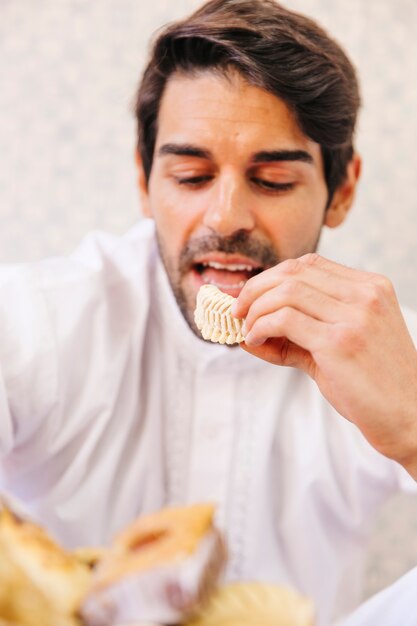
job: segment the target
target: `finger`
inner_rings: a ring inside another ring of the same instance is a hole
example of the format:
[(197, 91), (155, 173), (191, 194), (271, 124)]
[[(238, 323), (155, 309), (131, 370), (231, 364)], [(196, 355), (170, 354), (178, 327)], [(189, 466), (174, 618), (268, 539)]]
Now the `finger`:
[(315, 364), (309, 352), (291, 342), (285, 338), (282, 337), (278, 338), (268, 338), (265, 343), (259, 346), (249, 346), (244, 342), (240, 344), (241, 348), (253, 355), (275, 365), (295, 367), (304, 371), (311, 376), (314, 376), (314, 370)]
[(287, 260), (274, 267), (268, 269), (247, 281), (232, 309), (233, 316), (241, 318), (246, 317), (249, 308), (253, 301), (265, 292), (286, 280), (292, 279), (301, 280), (322, 291), (333, 298), (349, 303), (356, 302), (360, 300), (367, 285), (381, 278), (377, 275), (349, 268), (314, 254), (310, 254), (300, 258)]
[(309, 253), (302, 256), (298, 259), (302, 264), (309, 267), (316, 268), (326, 271), (334, 275), (348, 279), (353, 281), (362, 282), (366, 280), (370, 273), (347, 266), (326, 258), (316, 253)]
[(318, 320), (328, 323), (333, 323), (351, 319), (355, 312), (346, 304), (301, 281), (291, 279), (287, 279), (278, 286), (268, 290), (261, 295), (253, 302), (248, 311), (245, 322), (244, 334), (248, 333), (257, 319), (265, 315), (270, 314), (280, 309), (288, 306)]
[(285, 337), (300, 347), (312, 353), (320, 347), (326, 340), (330, 326), (323, 322), (312, 318), (299, 311), (290, 307), (285, 307), (273, 313), (265, 315), (257, 319), (253, 325), (250, 331), (245, 338), (246, 345), (251, 346), (258, 346), (263, 344), (267, 339), (272, 338)]

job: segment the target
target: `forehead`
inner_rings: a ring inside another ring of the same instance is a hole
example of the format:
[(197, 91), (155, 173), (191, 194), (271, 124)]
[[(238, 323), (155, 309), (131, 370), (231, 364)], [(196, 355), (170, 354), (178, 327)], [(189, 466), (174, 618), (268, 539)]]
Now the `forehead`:
[(225, 76), (208, 71), (195, 75), (175, 74), (169, 79), (161, 101), (158, 118), (158, 131), (156, 141), (156, 148), (167, 141), (194, 142), (215, 144), (222, 143), (222, 150), (225, 143), (252, 149), (282, 148), (295, 149), (305, 149), (314, 153), (319, 151), (319, 146), (303, 133), (294, 114), (284, 101), (265, 90), (249, 84), (246, 80), (236, 73)]

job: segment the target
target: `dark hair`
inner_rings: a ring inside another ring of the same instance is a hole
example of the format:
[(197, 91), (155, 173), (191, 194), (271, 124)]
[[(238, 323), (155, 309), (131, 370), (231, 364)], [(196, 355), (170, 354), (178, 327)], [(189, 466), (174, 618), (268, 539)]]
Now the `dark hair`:
[(153, 45), (150, 58), (138, 90), (135, 109), (138, 126), (138, 150), (141, 156), (146, 177), (150, 175), (156, 138), (159, 106), (168, 79), (176, 71), (191, 73), (203, 70), (226, 72), (231, 69), (237, 70), (250, 84), (262, 88), (285, 101), (293, 112), (303, 132), (321, 146), (329, 201), (335, 191), (345, 178), (347, 165), (353, 154), (353, 137), (357, 113), (360, 103), (359, 88), (354, 68), (341, 48), (325, 31), (309, 18), (288, 10), (272, 0), (211, 0), (186, 19), (170, 24), (160, 32)]

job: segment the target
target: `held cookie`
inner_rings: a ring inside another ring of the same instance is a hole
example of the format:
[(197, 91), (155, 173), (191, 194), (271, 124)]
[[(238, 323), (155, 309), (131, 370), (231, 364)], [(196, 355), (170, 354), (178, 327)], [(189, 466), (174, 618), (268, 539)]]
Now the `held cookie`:
[(238, 319), (233, 317), (230, 310), (235, 298), (229, 295), (224, 293), (215, 286), (210, 284), (206, 284), (201, 286), (197, 295), (196, 303), (196, 307), (194, 315), (195, 322), (204, 339), (223, 344), (235, 344), (244, 341), (244, 337), (242, 331), (243, 320)]

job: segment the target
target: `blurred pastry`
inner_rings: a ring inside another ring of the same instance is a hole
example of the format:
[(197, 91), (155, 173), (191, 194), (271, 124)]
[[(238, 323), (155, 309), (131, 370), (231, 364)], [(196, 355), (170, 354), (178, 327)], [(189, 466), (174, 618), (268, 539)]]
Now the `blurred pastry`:
[(88, 567), (80, 562), (72, 555), (68, 553), (54, 542), (43, 529), (29, 521), (20, 518), (4, 507), (0, 512), (0, 537), (3, 547), (9, 558), (39, 590), (46, 599), (51, 609), (63, 615), (72, 615), (76, 613), (84, 596), (90, 584), (91, 574)]
[(72, 551), (72, 555), (74, 556), (76, 560), (85, 565), (90, 569), (94, 569), (98, 564), (104, 557), (108, 550), (107, 548), (99, 546), (100, 547), (91, 547), (87, 546), (78, 548)]
[(82, 626), (75, 616), (64, 615), (51, 606), (46, 596), (40, 589), (32, 578), (20, 568), (10, 555), (9, 548), (5, 543), (4, 538), (0, 532), (0, 626)]
[(183, 626), (314, 626), (314, 615), (313, 606), (309, 599), (302, 596), (291, 589), (279, 586), (260, 583), (234, 583), (219, 588), (212, 596), (206, 607), (193, 619)]
[(146, 622), (166, 624), (177, 624), (197, 609), (214, 589), (225, 560), (225, 549), (220, 535), (213, 525), (214, 506), (210, 505), (194, 505), (187, 507), (166, 509), (140, 518), (129, 526), (114, 540), (113, 544), (93, 572), (92, 588), (82, 606), (81, 613), (88, 626), (111, 626), (115, 624)]

